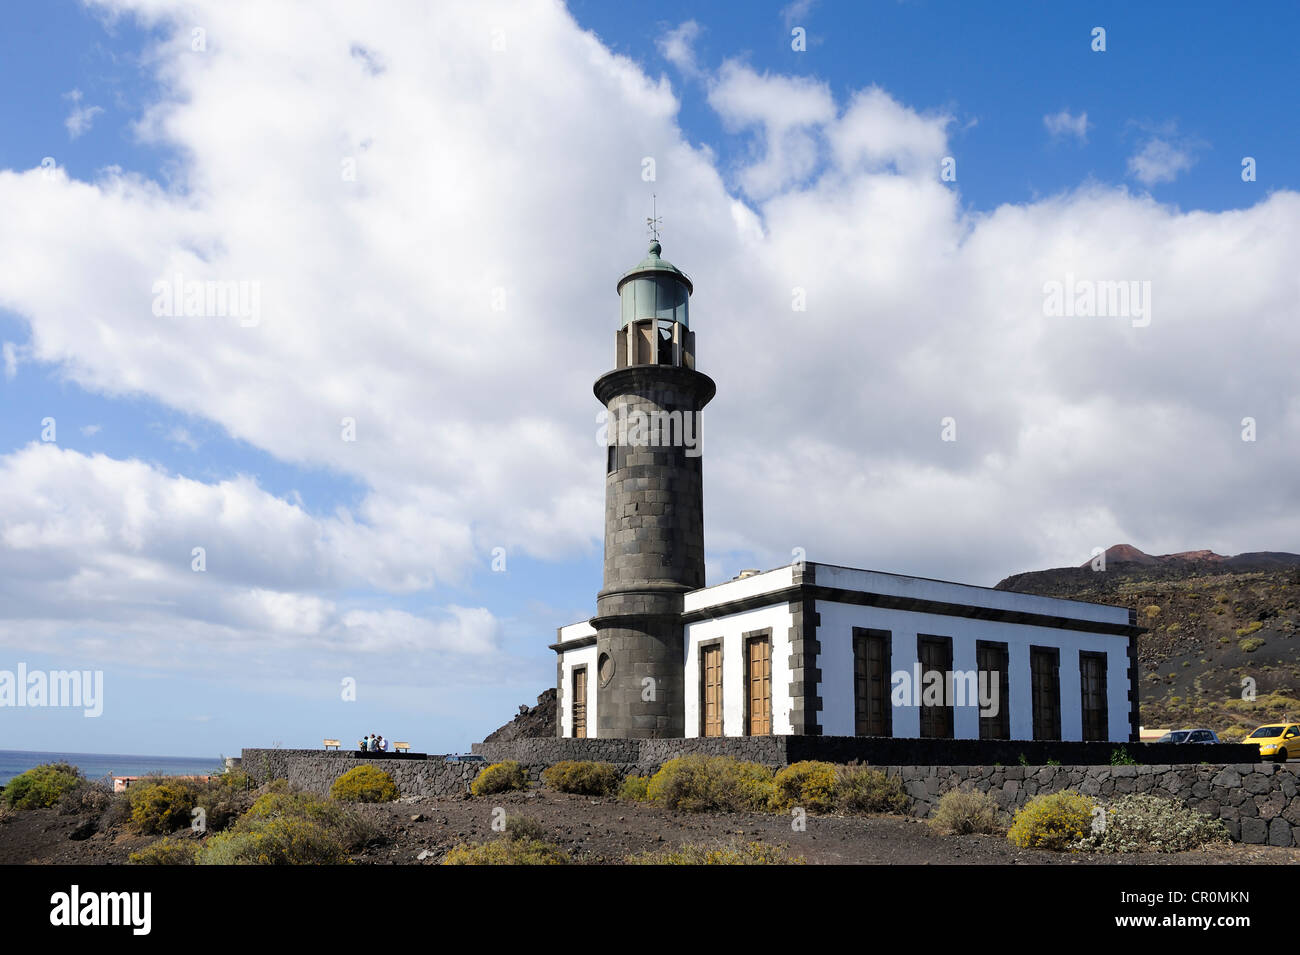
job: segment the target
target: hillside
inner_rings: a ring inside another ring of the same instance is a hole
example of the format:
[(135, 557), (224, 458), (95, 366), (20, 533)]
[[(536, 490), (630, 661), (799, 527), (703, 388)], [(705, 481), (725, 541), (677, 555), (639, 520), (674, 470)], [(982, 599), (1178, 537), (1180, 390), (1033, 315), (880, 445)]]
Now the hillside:
[[(998, 589), (1121, 605), (1137, 610), (1139, 623), (1150, 630), (1139, 639), (1142, 723), (1147, 726), (1206, 726), (1232, 738), (1270, 720), (1300, 717), (1300, 554), (1261, 552), (1225, 556), (1206, 550), (1154, 556), (1126, 544), (1107, 549), (1105, 571), (1093, 571), (1090, 564), (1013, 575), (998, 583)], [(1255, 701), (1243, 699), (1243, 679), (1255, 680)]]

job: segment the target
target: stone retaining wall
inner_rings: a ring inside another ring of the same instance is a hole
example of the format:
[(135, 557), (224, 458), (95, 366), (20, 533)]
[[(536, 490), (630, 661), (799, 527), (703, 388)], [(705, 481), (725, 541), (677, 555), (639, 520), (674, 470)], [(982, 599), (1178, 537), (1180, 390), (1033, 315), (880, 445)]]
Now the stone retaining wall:
[[(1168, 796), (1224, 822), (1234, 840), (1254, 844), (1300, 847), (1300, 764), (1246, 763), (1185, 763), (1128, 765), (874, 765), (888, 774), (900, 777), (917, 817), (929, 816), (945, 791), (963, 786), (989, 792), (1001, 808), (1012, 812), (1036, 794), (1071, 789), (1103, 800), (1133, 791)], [(527, 769), (531, 780), (538, 780), (544, 768), (565, 759), (589, 759), (614, 763), (622, 776), (652, 774), (666, 760), (692, 751), (735, 756), (778, 768), (790, 762), (786, 737), (756, 737), (742, 739), (672, 740), (606, 740), (532, 739), (480, 745), (475, 748), (489, 761), (516, 759)], [(447, 763), (442, 756), (379, 759), (348, 751), (245, 749), (240, 767), (259, 782), (278, 777), (306, 790), (324, 794), (338, 777), (356, 765), (374, 764), (391, 774), (403, 796), (449, 796), (465, 794), (483, 763)]]
[(929, 816), (943, 793), (954, 788), (972, 788), (991, 793), (1000, 807), (1011, 812), (1037, 794), (1069, 789), (1104, 800), (1128, 793), (1150, 793), (1175, 799), (1194, 809), (1223, 820), (1233, 840), (1245, 843), (1300, 847), (1300, 764), (1257, 764), (1209, 765), (1200, 764), (1096, 766), (897, 766), (879, 767), (889, 775), (901, 777), (904, 789), (912, 799), (914, 815)]

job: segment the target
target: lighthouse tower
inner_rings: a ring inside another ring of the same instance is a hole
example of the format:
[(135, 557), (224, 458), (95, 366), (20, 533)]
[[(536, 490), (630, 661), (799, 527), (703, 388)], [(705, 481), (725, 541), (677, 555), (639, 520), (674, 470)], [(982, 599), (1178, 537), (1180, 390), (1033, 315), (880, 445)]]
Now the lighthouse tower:
[(650, 243), (648, 255), (617, 281), (622, 310), (615, 338), (615, 367), (595, 381), (594, 394), (607, 410), (607, 435), (604, 579), (592, 625), (596, 629), (597, 735), (603, 738), (659, 738), (684, 736), (684, 696), (683, 593), (705, 586), (700, 412), (715, 393), (715, 382), (695, 369), (695, 338), (687, 320), (693, 285), (686, 275), (662, 257), (658, 239)]

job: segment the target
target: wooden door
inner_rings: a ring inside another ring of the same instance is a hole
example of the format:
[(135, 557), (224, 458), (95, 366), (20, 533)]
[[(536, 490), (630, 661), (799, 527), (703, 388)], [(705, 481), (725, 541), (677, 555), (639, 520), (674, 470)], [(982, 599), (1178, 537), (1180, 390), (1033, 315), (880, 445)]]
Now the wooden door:
[(747, 645), (748, 725), (748, 735), (771, 735), (771, 642), (769, 637), (752, 638)]
[[(921, 690), (923, 701), (920, 714), (920, 734), (922, 738), (937, 738), (952, 739), (954, 734), (954, 717), (949, 691), (951, 684), (952, 658), (952, 638), (942, 637), (918, 636), (918, 653), (922, 671), (922, 683)], [(934, 678), (926, 675), (937, 671), (942, 676), (943, 698), (940, 705), (924, 705), (926, 688)]]
[(702, 714), (702, 735), (706, 737), (723, 737), (723, 695), (722, 648), (719, 643), (701, 648)]
[(1082, 727), (1083, 741), (1105, 741), (1108, 737), (1108, 731), (1106, 679), (1106, 657), (1105, 653), (1089, 652), (1080, 652)]
[(855, 697), (855, 735), (878, 736), (892, 736), (889, 700), (890, 633), (883, 631), (854, 628)]
[(1060, 740), (1059, 650), (1055, 648), (1031, 647), (1032, 710), (1033, 734), (1035, 740)]
[(574, 668), (573, 675), (573, 698), (572, 703), (573, 725), (572, 734), (573, 738), (587, 738), (587, 667)]
[(1010, 739), (1010, 713), (1008, 687), (1008, 645), (1004, 643), (977, 641), (977, 674), (982, 686), (987, 686), (996, 700), (997, 706), (997, 715), (985, 716), (982, 711), (979, 718), (980, 739)]

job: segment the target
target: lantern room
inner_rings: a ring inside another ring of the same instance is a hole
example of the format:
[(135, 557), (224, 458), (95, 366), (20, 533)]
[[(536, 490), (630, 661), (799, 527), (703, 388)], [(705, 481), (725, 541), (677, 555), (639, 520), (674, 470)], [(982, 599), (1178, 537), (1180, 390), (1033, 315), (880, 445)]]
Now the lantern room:
[(650, 244), (647, 257), (620, 278), (617, 287), (621, 302), (621, 321), (616, 337), (616, 368), (634, 365), (665, 365), (694, 368), (694, 334), (689, 330), (688, 311), (693, 285), (685, 274), (661, 257), (661, 244), (656, 240)]

